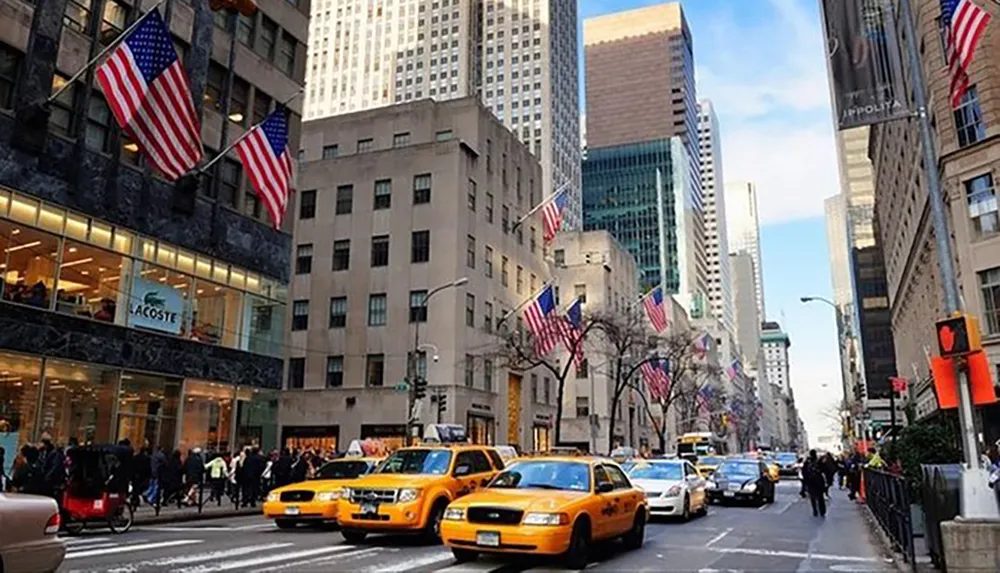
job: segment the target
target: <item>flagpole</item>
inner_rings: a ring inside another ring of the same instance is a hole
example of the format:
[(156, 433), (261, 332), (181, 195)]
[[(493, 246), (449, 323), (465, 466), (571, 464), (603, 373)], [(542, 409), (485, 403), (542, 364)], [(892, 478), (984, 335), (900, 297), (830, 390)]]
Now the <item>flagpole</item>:
[(546, 282), (536, 291), (510, 311), (506, 313), (498, 320), (497, 324), (499, 325), (505, 322), (509, 317), (513, 315), (530, 302), (536, 299), (539, 294), (552, 285), (550, 282)]
[(569, 183), (567, 182), (560, 187), (556, 192), (546, 200), (541, 202), (530, 210), (513, 224), (511, 228), (512, 232), (520, 226), (526, 220), (550, 202), (560, 195), (568, 190)]
[(57, 90), (49, 97), (47, 98), (45, 103), (51, 103), (64, 92), (73, 86), (74, 82), (80, 78), (91, 67), (114, 48), (116, 47), (150, 15), (161, 5), (167, 0), (158, 0), (149, 10), (124, 30), (110, 43), (73, 75)]
[(658, 235), (659, 239), (660, 279), (660, 286), (665, 306), (664, 310), (666, 313), (667, 283), (667, 262), (668, 264), (666, 241), (666, 226), (664, 208), (664, 197), (662, 177), (662, 171), (657, 167), (656, 174), (656, 190), (657, 212), (659, 231)]
[[(254, 132), (266, 121), (266, 116), (265, 119), (252, 126), (237, 138), (232, 144), (228, 146), (198, 170), (197, 174), (202, 174), (219, 161), (226, 157), (230, 151), (234, 149), (239, 143)], [(291, 101), (304, 92), (304, 87), (300, 87), (297, 91), (285, 100), (280, 103), (278, 107), (285, 107)]]

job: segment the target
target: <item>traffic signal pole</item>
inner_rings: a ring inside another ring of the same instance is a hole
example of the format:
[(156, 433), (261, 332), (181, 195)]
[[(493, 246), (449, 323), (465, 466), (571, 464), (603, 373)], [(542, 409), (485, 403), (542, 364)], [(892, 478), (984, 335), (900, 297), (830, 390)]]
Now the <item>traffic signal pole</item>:
[[(939, 172), (939, 161), (934, 143), (928, 110), (924, 76), (917, 45), (917, 33), (911, 0), (900, 0), (899, 4), (906, 37), (905, 42), (911, 75), (913, 92), (928, 190), (932, 226), (936, 245), (936, 252), (944, 293), (945, 312), (952, 315), (962, 311), (947, 218)], [(988, 486), (988, 472), (980, 464), (974, 425), (973, 411), (967, 369), (957, 368), (956, 377), (959, 394), (959, 413), (963, 451), (966, 467), (962, 475), (961, 492), (961, 515), (966, 518), (983, 518), (998, 517), (999, 511), (992, 491)]]

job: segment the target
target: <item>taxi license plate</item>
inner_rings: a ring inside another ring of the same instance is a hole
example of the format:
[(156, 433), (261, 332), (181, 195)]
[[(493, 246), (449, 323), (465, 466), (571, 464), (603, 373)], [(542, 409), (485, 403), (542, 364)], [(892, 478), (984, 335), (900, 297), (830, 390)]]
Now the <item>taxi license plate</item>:
[(735, 496), (735, 492), (729, 491), (725, 491), (723, 495), (726, 497), (733, 497)]
[(477, 532), (477, 545), (489, 547), (499, 547), (500, 543), (500, 532)]
[(362, 514), (377, 514), (378, 510), (378, 505), (371, 503), (362, 503), (360, 509)]
[(300, 508), (293, 506), (289, 507), (286, 507), (284, 511), (285, 515), (290, 515), (294, 516), (300, 514)]

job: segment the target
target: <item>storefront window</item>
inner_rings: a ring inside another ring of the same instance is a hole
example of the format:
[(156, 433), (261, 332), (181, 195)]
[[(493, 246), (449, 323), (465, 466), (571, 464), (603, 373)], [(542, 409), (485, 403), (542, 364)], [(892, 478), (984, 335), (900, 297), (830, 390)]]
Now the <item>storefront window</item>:
[(338, 452), (339, 432), (339, 426), (332, 426), (283, 426), (282, 431), (282, 447), (292, 451), (296, 450), (301, 451), (312, 449), (318, 452)]
[(534, 451), (539, 452), (544, 452), (550, 450), (550, 429), (548, 426), (540, 425), (535, 425), (533, 428), (533, 439)]
[(495, 441), (495, 425), (493, 417), (480, 416), (470, 413), (467, 420), (467, 435), (471, 443), (479, 445), (493, 445)]
[(382, 425), (362, 424), (360, 431), (360, 439), (378, 439), (390, 452), (405, 446), (406, 434), (406, 425), (386, 424)]
[(218, 344), (237, 349), (237, 339), (240, 334), (241, 315), (243, 311), (242, 292), (207, 281), (197, 280), (194, 301), (192, 333), (193, 338), (205, 343)]
[(42, 394), (42, 404), (39, 427), (42, 435), (48, 434), (56, 445), (66, 445), (72, 437), (82, 444), (92, 443), (104, 444), (113, 442), (112, 416), (118, 385), (120, 370), (48, 359), (45, 364), (45, 382)]
[(129, 326), (184, 336), (189, 336), (191, 309), (188, 302), (193, 281), (189, 275), (144, 262), (134, 262), (136, 271), (133, 276), (127, 311), (127, 318)]
[(125, 324), (128, 306), (127, 290), (125, 286), (131, 267), (131, 260), (110, 251), (67, 240), (64, 244), (56, 295), (56, 311), (95, 319), (106, 322)]
[(121, 388), (118, 400), (118, 441), (127, 437), (135, 448), (146, 446), (152, 447), (161, 446), (168, 452), (173, 449), (177, 425), (177, 418), (182, 384), (182, 380), (127, 372), (122, 374)]
[(190, 379), (185, 380), (181, 430), (178, 448), (184, 453), (198, 446), (209, 452), (232, 452), (231, 436), (233, 424), (233, 404), (235, 396), (235, 387), (230, 385)]
[(14, 354), (2, 353), (0, 357), (0, 445), (5, 451), (6, 475), (10, 475), (11, 465), (20, 447), (26, 443), (32, 441), (38, 402), (38, 395), (42, 366), (41, 359)]
[(280, 391), (242, 386), (237, 389), (237, 415), (236, 444), (238, 448), (248, 445), (258, 445), (264, 452), (278, 447), (277, 432), (277, 417)]
[(0, 244), (3, 248), (3, 258), (0, 262), (0, 269), (3, 273), (2, 295), (4, 300), (49, 309), (54, 282), (59, 245), (59, 239), (55, 236), (18, 224), (5, 220), (0, 222)]
[(240, 349), (264, 355), (279, 357), (283, 356), (283, 328), (285, 317), (285, 305), (275, 301), (248, 294), (244, 296)]

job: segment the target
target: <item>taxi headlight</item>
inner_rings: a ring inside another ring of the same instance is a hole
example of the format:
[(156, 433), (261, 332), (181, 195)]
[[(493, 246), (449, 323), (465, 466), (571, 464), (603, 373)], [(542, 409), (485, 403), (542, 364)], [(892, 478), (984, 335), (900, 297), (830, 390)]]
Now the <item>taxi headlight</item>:
[(524, 525), (549, 526), (565, 525), (569, 523), (568, 515), (563, 513), (546, 513), (532, 512), (525, 515), (523, 522)]
[(717, 488), (717, 484), (713, 481), (710, 480), (706, 482), (706, 488), (709, 489), (715, 489)]
[(743, 486), (743, 490), (751, 493), (756, 491), (757, 487), (755, 483), (750, 483)]
[(465, 508), (447, 508), (443, 516), (443, 519), (453, 521), (463, 521), (465, 518)]
[(268, 502), (275, 502), (279, 501), (279, 493), (273, 492), (268, 494), (267, 499)]
[(318, 501), (325, 502), (335, 501), (340, 498), (342, 494), (341, 490), (334, 490), (336, 491), (319, 492), (316, 497)]
[(680, 494), (683, 488), (678, 484), (677, 484), (670, 487), (666, 492), (666, 497), (674, 497)]
[(402, 489), (399, 491), (398, 502), (410, 502), (415, 500), (419, 498), (420, 490), (416, 489), (409, 488), (407, 489)]

